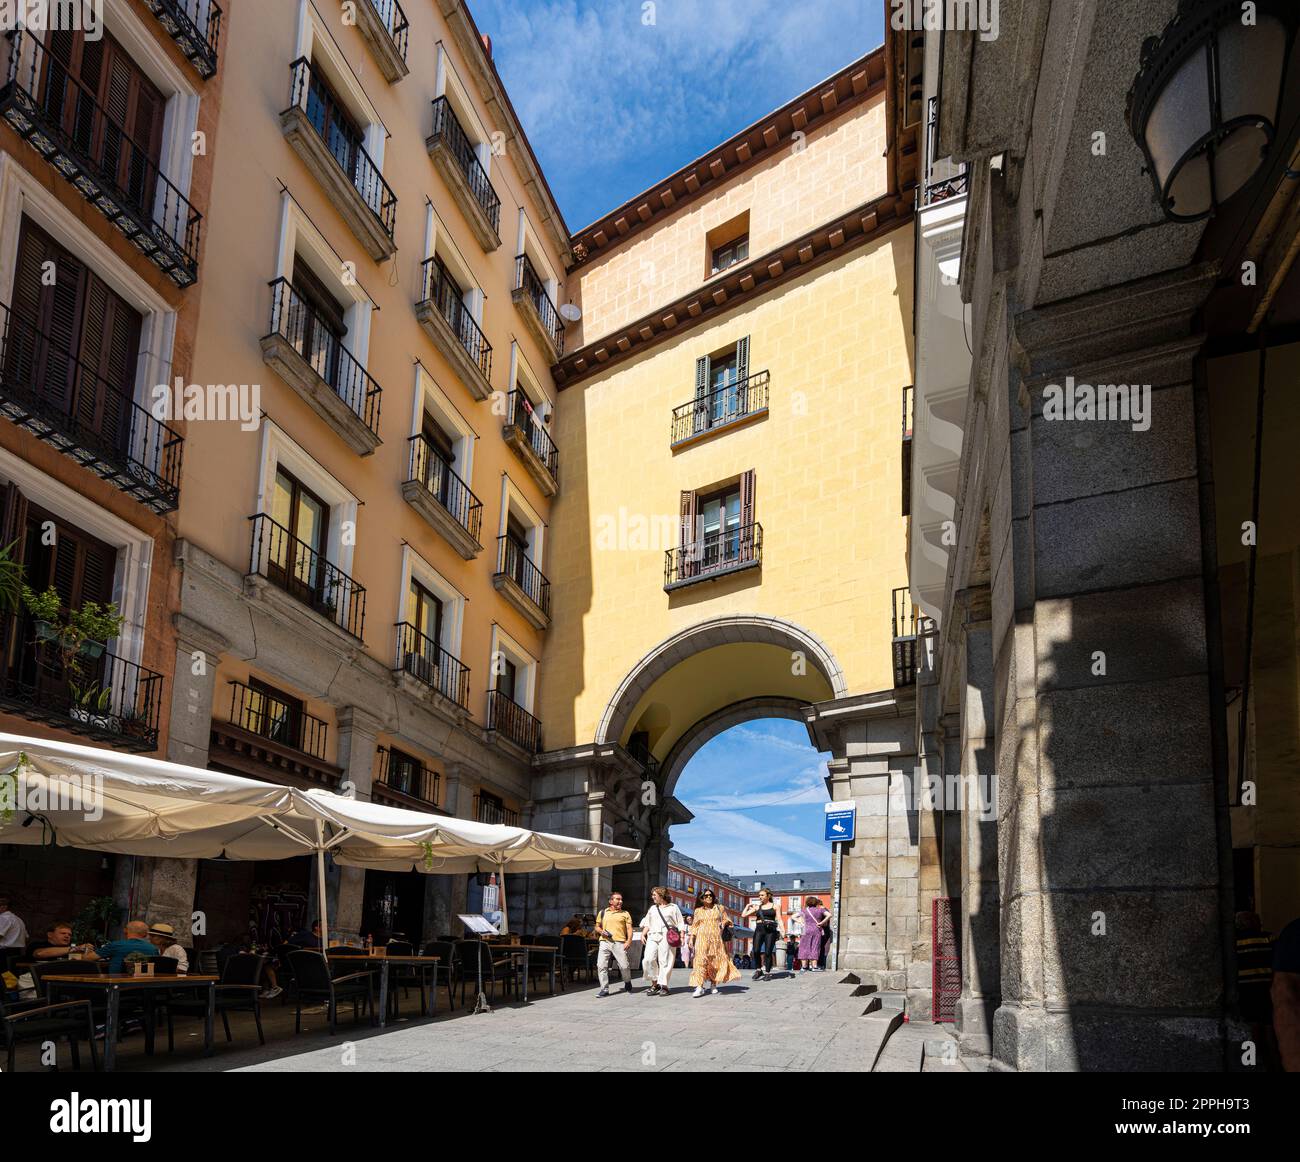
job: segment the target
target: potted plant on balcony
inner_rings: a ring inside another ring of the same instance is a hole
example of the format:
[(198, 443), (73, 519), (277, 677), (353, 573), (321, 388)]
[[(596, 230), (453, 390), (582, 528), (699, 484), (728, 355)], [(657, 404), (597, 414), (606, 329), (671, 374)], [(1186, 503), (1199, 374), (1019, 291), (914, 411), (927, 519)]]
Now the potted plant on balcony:
[(103, 603), (85, 600), (79, 609), (64, 611), (62, 599), (53, 585), (39, 593), (23, 583), (21, 589), (22, 601), (33, 619), (38, 642), (52, 643), (59, 653), (65, 668), (77, 672), (76, 658), (98, 659), (104, 654), (108, 640), (119, 633), (125, 620), (115, 602)]
[(69, 685), (73, 703), (69, 710), (70, 716), (75, 720), (102, 730), (111, 730), (117, 733), (121, 731), (121, 720), (115, 716), (106, 713), (110, 704), (112, 687), (101, 688), (96, 681), (87, 686), (80, 686), (77, 682), (70, 680)]

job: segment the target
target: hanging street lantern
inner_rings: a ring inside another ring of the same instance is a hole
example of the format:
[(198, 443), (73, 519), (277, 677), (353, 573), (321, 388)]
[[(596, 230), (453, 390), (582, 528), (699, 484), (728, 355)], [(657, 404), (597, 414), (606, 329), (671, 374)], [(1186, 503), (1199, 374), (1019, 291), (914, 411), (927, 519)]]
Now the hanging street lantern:
[(1238, 0), (1180, 0), (1178, 12), (1159, 37), (1150, 37), (1143, 43), (1139, 72), (1128, 94), (1127, 118), (1130, 129), (1144, 153), (1158, 199), (1168, 219), (1191, 222), (1206, 217), (1249, 182), (1261, 166), (1276, 135), (1287, 68), (1296, 29), (1298, 0), (1259, 0), (1247, 5)]

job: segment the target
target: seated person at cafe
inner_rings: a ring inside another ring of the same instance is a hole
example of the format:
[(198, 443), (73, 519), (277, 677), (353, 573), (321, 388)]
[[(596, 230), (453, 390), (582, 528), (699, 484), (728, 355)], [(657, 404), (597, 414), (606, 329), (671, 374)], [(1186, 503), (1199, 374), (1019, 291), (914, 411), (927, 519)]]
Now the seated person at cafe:
[(159, 953), (149, 938), (149, 925), (142, 920), (131, 920), (124, 926), (123, 938), (108, 942), (94, 952), (88, 954), (87, 959), (105, 959), (109, 961), (108, 970), (110, 974), (120, 974), (124, 972), (125, 957), (135, 952), (151, 958)]
[(312, 921), (311, 930), (300, 929), (288, 938), (288, 943), (307, 950), (321, 950), (321, 925), (319, 919)]
[[(74, 949), (72, 941), (72, 925), (65, 921), (56, 921), (47, 929), (44, 937), (30, 941), (26, 947), (25, 956), (26, 960), (50, 960), (66, 958)], [(74, 950), (79, 952), (83, 949), (79, 946)]]
[(574, 935), (585, 936), (589, 934), (584, 923), (583, 916), (576, 912), (562, 929), (560, 935)]
[(176, 942), (174, 929), (172, 925), (164, 923), (155, 923), (148, 928), (148, 939), (155, 949), (155, 955), (165, 956), (177, 961), (177, 975), (186, 975), (188, 971), (188, 957), (185, 949)]

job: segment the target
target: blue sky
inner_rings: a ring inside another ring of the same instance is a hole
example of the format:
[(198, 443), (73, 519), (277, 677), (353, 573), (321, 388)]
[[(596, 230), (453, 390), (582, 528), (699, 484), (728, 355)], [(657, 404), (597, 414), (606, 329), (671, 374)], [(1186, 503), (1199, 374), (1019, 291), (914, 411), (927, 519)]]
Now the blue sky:
[(883, 3), (874, 0), (654, 0), (468, 0), (476, 25), (493, 40), (494, 60), (571, 230), (582, 228), (883, 42)]
[(670, 833), (675, 849), (732, 874), (830, 869), (830, 846), (822, 840), (827, 756), (811, 747), (804, 725), (784, 719), (762, 719), (735, 727), (709, 742), (695, 754), (678, 780), (674, 793), (696, 816), (691, 823), (674, 827)]

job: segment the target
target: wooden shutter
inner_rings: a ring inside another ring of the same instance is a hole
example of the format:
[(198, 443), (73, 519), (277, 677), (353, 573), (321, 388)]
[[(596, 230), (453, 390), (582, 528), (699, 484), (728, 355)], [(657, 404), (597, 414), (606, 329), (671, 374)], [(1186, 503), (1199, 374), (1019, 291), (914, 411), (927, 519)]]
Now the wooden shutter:
[(742, 475), (740, 483), (740, 535), (739, 556), (742, 561), (752, 559), (754, 547), (754, 531), (750, 526), (754, 525), (755, 513), (755, 472), (752, 468)]
[(698, 433), (708, 427), (710, 414), (709, 399), (711, 364), (709, 355), (696, 360), (695, 405), (693, 413), (692, 433)]
[[(50, 581), (68, 608), (80, 608), (87, 600), (103, 604), (111, 601), (116, 560), (116, 550), (79, 529), (75, 530), (60, 521), (56, 521), (56, 541), (50, 551), (53, 555), (50, 572)], [(41, 514), (41, 519), (50, 519), (47, 514)]]
[(698, 557), (695, 550), (690, 548), (697, 538), (698, 493), (693, 490), (687, 491), (683, 490), (680, 494), (680, 546), (678, 566), (678, 580), (694, 574)]
[(748, 378), (749, 372), (750, 337), (746, 336), (738, 341), (736, 347), (737, 381), (742, 384)]

